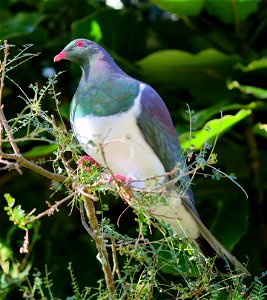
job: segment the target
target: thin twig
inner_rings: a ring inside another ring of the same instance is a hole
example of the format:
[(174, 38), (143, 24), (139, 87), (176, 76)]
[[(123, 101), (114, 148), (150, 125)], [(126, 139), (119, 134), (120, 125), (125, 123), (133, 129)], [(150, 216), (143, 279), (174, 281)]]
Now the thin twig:
[(58, 211), (58, 207), (65, 202), (69, 200), (74, 197), (77, 193), (76, 191), (72, 193), (68, 195), (68, 196), (61, 200), (56, 202), (55, 204), (50, 207), (45, 211), (37, 215), (33, 220), (34, 221), (35, 221), (46, 215), (50, 216), (51, 215), (56, 211)]
[(95, 196), (91, 194), (88, 194), (90, 193), (84, 191), (84, 188), (79, 188), (81, 187), (77, 186), (76, 189), (78, 193), (79, 193), (83, 196), (89, 198), (94, 201), (98, 201), (98, 198)]
[(8, 137), (13, 150), (16, 155), (19, 155), (20, 153), (19, 149), (16, 143), (12, 141), (15, 139), (14, 138), (7, 121), (5, 115), (3, 111), (3, 105), (1, 104), (2, 100), (2, 96), (4, 85), (4, 81), (6, 69), (5, 69), (7, 61), (7, 58), (9, 54), (9, 46), (7, 41), (5, 39), (4, 44), (4, 57), (1, 70), (3, 72), (2, 73), (0, 81), (0, 122), (1, 122)]
[[(0, 170), (9, 170), (14, 169), (21, 175), (22, 173), (20, 169), (20, 167), (19, 163), (15, 162), (11, 162), (7, 160), (2, 159), (1, 155), (0, 158), (0, 165), (4, 165), (0, 167)], [(0, 152), (1, 154), (1, 150)]]
[(65, 182), (68, 178), (68, 177), (50, 172), (45, 169), (26, 159), (20, 154), (9, 154), (2, 152), (0, 152), (0, 157), (7, 159), (15, 160), (17, 162), (21, 165), (49, 179), (54, 180), (60, 182)]

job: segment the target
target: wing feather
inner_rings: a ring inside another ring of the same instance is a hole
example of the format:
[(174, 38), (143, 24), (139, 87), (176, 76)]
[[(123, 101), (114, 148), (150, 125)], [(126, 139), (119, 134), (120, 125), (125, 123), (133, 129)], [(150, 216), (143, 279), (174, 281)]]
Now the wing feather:
[[(183, 171), (186, 166), (184, 156), (172, 121), (168, 110), (165, 104), (157, 92), (148, 85), (147, 84), (142, 92), (141, 99), (141, 113), (137, 119), (137, 123), (145, 139), (157, 156), (158, 156), (164, 167), (166, 172), (173, 170), (177, 165)], [(189, 176), (183, 176), (178, 185), (185, 193), (186, 196), (185, 201), (197, 217), (199, 216), (196, 210), (192, 191), (190, 187), (190, 180)]]

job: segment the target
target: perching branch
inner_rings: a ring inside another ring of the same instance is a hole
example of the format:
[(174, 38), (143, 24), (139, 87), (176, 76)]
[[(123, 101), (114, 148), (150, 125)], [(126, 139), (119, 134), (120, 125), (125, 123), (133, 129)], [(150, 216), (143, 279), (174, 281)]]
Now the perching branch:
[(20, 154), (8, 154), (1, 151), (0, 152), (0, 157), (7, 159), (14, 160), (20, 164), (21, 165), (45, 177), (49, 179), (54, 180), (59, 182), (63, 182), (67, 180), (67, 177), (62, 175), (56, 174), (49, 171), (26, 159)]
[(89, 198), (83, 195), (85, 211), (89, 221), (90, 227), (90, 229), (89, 233), (93, 239), (96, 245), (99, 255), (99, 259), (101, 263), (103, 272), (104, 272), (105, 279), (109, 293), (110, 299), (114, 299), (115, 288), (113, 275), (109, 260), (109, 256), (107, 250), (104, 240), (103, 234), (100, 229), (99, 224), (97, 219), (94, 205), (93, 201)]

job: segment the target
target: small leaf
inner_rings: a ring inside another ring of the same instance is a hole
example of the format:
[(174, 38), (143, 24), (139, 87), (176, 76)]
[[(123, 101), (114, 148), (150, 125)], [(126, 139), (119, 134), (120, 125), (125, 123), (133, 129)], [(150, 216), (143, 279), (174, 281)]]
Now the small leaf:
[(6, 200), (9, 207), (13, 207), (14, 203), (15, 205), (15, 200), (9, 193), (5, 193), (7, 194), (4, 194), (4, 196)]
[(265, 138), (267, 138), (267, 124), (257, 123), (258, 124), (254, 125), (253, 130), (254, 133)]
[(13, 210), (13, 216), (12, 216), (15, 223), (17, 221), (18, 223), (24, 219), (25, 217), (25, 212), (21, 207), (21, 205), (17, 205)]
[[(200, 149), (204, 144), (207, 140), (211, 141), (215, 139), (217, 135), (221, 134), (225, 132), (230, 129), (233, 126), (251, 114), (251, 110), (246, 110), (244, 109), (239, 111), (236, 115), (227, 115), (222, 118), (212, 120), (206, 123), (206, 125), (201, 129), (193, 132), (195, 138), (191, 140), (188, 140), (188, 137), (190, 137), (190, 132), (185, 133), (180, 136), (180, 140), (181, 144), (184, 149), (192, 148), (193, 144), (195, 149)], [(209, 130), (206, 129), (209, 128)]]
[[(194, 114), (194, 121), (192, 117), (192, 128), (194, 129), (198, 129), (202, 127), (205, 123), (215, 115), (221, 112), (225, 113), (227, 111), (232, 110), (230, 111), (243, 109), (260, 110), (267, 110), (267, 105), (265, 102), (261, 101), (254, 101), (248, 104), (240, 104), (238, 103), (228, 104), (228, 101), (222, 101), (212, 106), (211, 106), (199, 111)], [(184, 113), (183, 117), (187, 120), (190, 121), (190, 116), (189, 118), (188, 114)]]
[(257, 87), (253, 86), (241, 85), (236, 81), (233, 81), (228, 84), (228, 89), (232, 90), (233, 89), (237, 89), (241, 91), (242, 93), (246, 94), (250, 94), (259, 99), (267, 99), (267, 90)]
[(96, 42), (100, 42), (103, 36), (102, 33), (101, 28), (99, 24), (96, 20), (92, 20), (91, 25), (91, 30), (89, 32), (89, 36), (92, 40)]
[(239, 63), (234, 67), (237, 69), (239, 69), (243, 71), (243, 72), (247, 72), (254, 71), (260, 69), (267, 68), (267, 59), (265, 58), (261, 58), (263, 59), (255, 60), (251, 62), (247, 65), (246, 66)]

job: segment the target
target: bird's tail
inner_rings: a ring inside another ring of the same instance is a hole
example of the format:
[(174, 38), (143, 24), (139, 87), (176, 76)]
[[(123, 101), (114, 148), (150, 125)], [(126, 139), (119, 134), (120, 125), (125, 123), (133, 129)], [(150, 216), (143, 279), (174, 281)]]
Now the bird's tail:
[(242, 264), (223, 246), (205, 226), (199, 218), (192, 213), (192, 214), (196, 221), (199, 226), (200, 234), (200, 236), (196, 241), (200, 249), (206, 257), (217, 255), (217, 259), (215, 259), (215, 263), (217, 268), (221, 271), (224, 269), (225, 271), (226, 263), (226, 259), (232, 264), (234, 268), (238, 270), (242, 273), (247, 276), (250, 276), (250, 274), (243, 264)]

